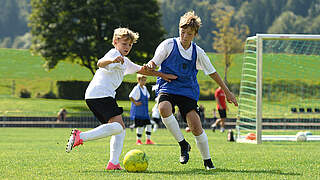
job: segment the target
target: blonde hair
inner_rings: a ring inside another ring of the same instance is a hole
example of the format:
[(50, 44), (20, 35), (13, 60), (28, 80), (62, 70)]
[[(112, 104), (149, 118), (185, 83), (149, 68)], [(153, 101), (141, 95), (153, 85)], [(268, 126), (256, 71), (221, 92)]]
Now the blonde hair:
[(137, 74), (137, 80), (139, 80), (143, 78), (147, 78), (147, 76), (142, 74)]
[(194, 30), (197, 35), (198, 33), (198, 31), (202, 23), (201, 24), (201, 20), (200, 17), (197, 16), (194, 11), (190, 11), (186, 13), (180, 18), (180, 20), (179, 27), (185, 29), (189, 27), (193, 30)]
[(113, 39), (112, 43), (114, 46), (114, 41), (118, 39), (124, 38), (129, 39), (132, 43), (136, 43), (139, 37), (139, 34), (136, 32), (134, 32), (127, 28), (118, 28), (114, 30)]

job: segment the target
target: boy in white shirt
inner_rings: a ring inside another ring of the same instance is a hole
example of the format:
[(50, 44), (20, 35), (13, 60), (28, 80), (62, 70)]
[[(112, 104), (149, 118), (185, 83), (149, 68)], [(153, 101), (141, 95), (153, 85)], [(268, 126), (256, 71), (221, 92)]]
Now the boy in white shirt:
[(138, 83), (133, 89), (129, 95), (129, 98), (131, 102), (130, 118), (135, 121), (136, 132), (137, 134), (137, 139), (136, 144), (139, 145), (143, 144), (141, 140), (142, 135), (144, 128), (145, 125), (146, 127), (146, 144), (154, 144), (154, 143), (151, 139), (151, 135), (152, 125), (150, 121), (150, 118), (148, 110), (148, 100), (150, 97), (150, 95), (145, 85), (146, 83), (147, 77), (143, 75), (139, 74), (137, 74), (137, 79)]
[(126, 56), (131, 50), (133, 43), (135, 43), (139, 37), (138, 33), (136, 33), (126, 28), (118, 28), (114, 30), (113, 41), (114, 48), (108, 51), (104, 57), (99, 60), (97, 64), (99, 68), (96, 72), (85, 93), (85, 99), (89, 108), (101, 123), (101, 125), (91, 130), (85, 132), (75, 129), (72, 130), (71, 135), (67, 143), (66, 152), (70, 152), (75, 147), (86, 141), (94, 140), (110, 136), (112, 136), (110, 142), (110, 159), (106, 168), (108, 170), (120, 170), (122, 169), (119, 162), (119, 158), (121, 154), (125, 135), (125, 125), (121, 115), (123, 111), (122, 107), (119, 107), (115, 99), (116, 89), (119, 87), (123, 80), (124, 75), (129, 74), (137, 73), (149, 75), (159, 76), (169, 81), (176, 78), (176, 76), (155, 71), (149, 72), (145, 70), (145, 68), (138, 65), (129, 60)]

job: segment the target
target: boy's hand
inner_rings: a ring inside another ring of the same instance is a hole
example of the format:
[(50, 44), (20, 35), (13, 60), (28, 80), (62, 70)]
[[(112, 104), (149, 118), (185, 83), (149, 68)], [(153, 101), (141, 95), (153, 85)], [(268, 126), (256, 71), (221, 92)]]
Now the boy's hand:
[(231, 93), (226, 93), (226, 97), (228, 102), (231, 103), (232, 103), (236, 106), (238, 106), (237, 100), (236, 99), (234, 95), (232, 94), (234, 93), (229, 92)]
[(124, 62), (124, 58), (121, 56), (119, 56), (112, 61), (114, 63), (119, 63), (123, 64)]
[(160, 77), (166, 81), (171, 82), (171, 80), (177, 79), (177, 76), (172, 74), (167, 74), (163, 73)]
[(142, 102), (135, 102), (135, 105), (138, 106), (142, 105)]
[(154, 62), (150, 61), (148, 63), (143, 65), (143, 67), (146, 69), (144, 70), (151, 71), (155, 70), (156, 66), (156, 64)]

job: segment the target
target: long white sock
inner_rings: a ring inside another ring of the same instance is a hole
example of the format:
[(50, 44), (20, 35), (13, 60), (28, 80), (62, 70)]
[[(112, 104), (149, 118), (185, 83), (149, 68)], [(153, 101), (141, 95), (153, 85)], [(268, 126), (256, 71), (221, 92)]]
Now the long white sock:
[(119, 159), (122, 152), (123, 144), (126, 132), (124, 129), (120, 134), (114, 135), (111, 137), (110, 142), (110, 158), (109, 162), (111, 162), (115, 165), (117, 165), (119, 163)]
[(162, 118), (162, 121), (166, 127), (171, 133), (175, 138), (177, 141), (178, 142), (182, 141), (183, 139), (184, 141), (184, 137), (181, 131), (178, 123), (173, 114), (171, 115), (170, 116), (166, 118)]
[[(146, 135), (147, 139), (151, 139), (152, 125), (146, 125)], [(148, 132), (150, 133), (147, 133)]]
[(84, 140), (82, 141), (87, 141), (94, 140), (102, 138), (113, 135), (116, 135), (122, 132), (123, 130), (123, 128), (120, 123), (116, 122), (112, 122), (114, 123), (103, 124), (91, 130), (84, 132), (80, 133), (80, 139)]
[(203, 160), (210, 159), (210, 154), (209, 150), (208, 139), (206, 134), (204, 130), (203, 129), (203, 133), (202, 134), (198, 136), (194, 136), (196, 141), (197, 146), (201, 154)]
[[(142, 127), (137, 127), (136, 130), (137, 135), (137, 139), (141, 139), (143, 133), (143, 129), (145, 128)], [(138, 136), (139, 135), (141, 136)]]

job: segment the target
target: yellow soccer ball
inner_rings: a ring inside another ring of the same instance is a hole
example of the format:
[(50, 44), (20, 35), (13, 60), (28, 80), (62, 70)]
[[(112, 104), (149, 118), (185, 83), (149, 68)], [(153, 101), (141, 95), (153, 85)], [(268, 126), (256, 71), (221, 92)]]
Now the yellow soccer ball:
[(123, 161), (124, 167), (128, 172), (141, 172), (145, 171), (148, 167), (148, 159), (145, 152), (142, 151), (137, 149), (133, 149), (135, 150), (131, 150), (128, 152), (126, 154)]

